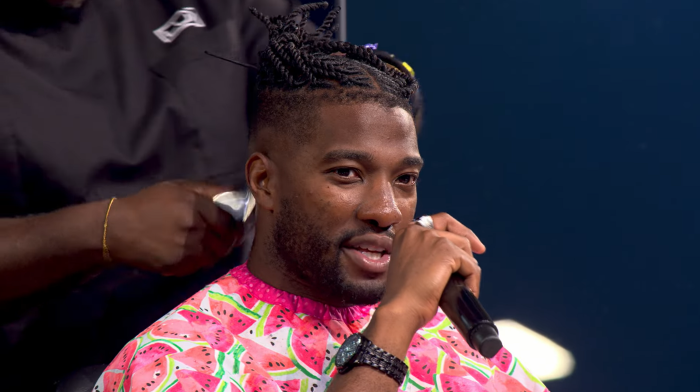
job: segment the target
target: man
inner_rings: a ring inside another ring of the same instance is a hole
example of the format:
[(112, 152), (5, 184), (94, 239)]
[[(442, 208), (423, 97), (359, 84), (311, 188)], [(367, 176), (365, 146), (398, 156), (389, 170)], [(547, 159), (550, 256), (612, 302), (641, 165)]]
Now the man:
[(261, 55), (258, 85), (258, 112), (251, 129), (250, 156), (246, 165), (247, 184), (257, 200), (256, 235), (249, 261), (205, 287), (127, 344), (98, 380), (95, 391), (397, 391), (546, 391), (545, 387), (503, 348), (492, 361), (471, 350), (438, 308), (438, 301), (451, 273), (461, 272), (471, 290), (478, 294), (480, 270), (472, 254), (486, 251), (483, 245), (471, 231), (446, 214), (433, 215), (435, 231), (412, 224), (417, 200), (416, 183), (422, 164), (408, 98), (417, 86), (412, 76), (385, 65), (371, 50), (342, 42), (329, 42), (327, 32), (337, 12), (333, 10), (315, 36), (302, 30), (310, 12), (324, 4), (301, 6), (288, 17), (268, 17), (254, 10), (270, 31), (270, 45)]
[[(79, 366), (108, 363), (123, 343), (206, 284), (242, 261), (242, 250), (235, 250), (223, 261), (238, 234), (227, 215), (213, 204), (212, 195), (245, 185), (243, 168), (247, 153), (247, 103), (249, 72), (206, 55), (205, 51), (242, 62), (254, 63), (267, 42), (266, 29), (247, 11), (251, 4), (276, 13), (288, 12), (287, 0), (232, 1), (228, 0), (23, 0), (4, 2), (0, 17), (0, 274), (0, 370), (15, 377), (3, 380), (2, 390), (54, 390), (54, 383)], [(38, 374), (31, 369), (38, 352), (50, 366)]]

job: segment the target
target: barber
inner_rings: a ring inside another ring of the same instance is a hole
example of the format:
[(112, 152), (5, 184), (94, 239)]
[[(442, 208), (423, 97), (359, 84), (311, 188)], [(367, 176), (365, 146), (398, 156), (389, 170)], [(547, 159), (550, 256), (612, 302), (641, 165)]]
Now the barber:
[[(2, 390), (50, 390), (64, 375), (82, 366), (108, 362), (126, 341), (200, 288), (243, 260), (245, 249), (230, 249), (240, 234), (228, 215), (213, 205), (212, 196), (243, 186), (247, 143), (247, 106), (251, 72), (205, 54), (210, 52), (244, 63), (256, 63), (257, 54), (268, 42), (264, 26), (254, 20), (247, 8), (253, 5), (269, 14), (286, 14), (290, 4), (285, 0), (232, 1), (228, 0), (27, 0), (5, 3), (0, 14), (0, 234), (0, 368), (5, 375)], [(38, 360), (51, 363), (46, 374), (23, 377)]]

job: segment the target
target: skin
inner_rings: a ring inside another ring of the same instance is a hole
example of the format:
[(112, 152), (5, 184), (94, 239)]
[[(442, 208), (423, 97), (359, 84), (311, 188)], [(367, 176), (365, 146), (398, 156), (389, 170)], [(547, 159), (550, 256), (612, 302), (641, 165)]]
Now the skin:
[[(284, 137), (269, 137), (284, 134), (274, 129), (260, 129), (262, 136), (254, 141), (252, 154), (246, 168), (248, 183), (258, 203), (256, 237), (249, 263), (251, 272), (266, 283), (283, 290), (334, 306), (347, 306), (382, 302), (364, 334), (375, 344), (400, 358), (404, 358), (413, 334), (435, 315), (441, 294), (452, 272), (461, 272), (471, 290), (478, 294), (480, 270), (471, 252), (482, 253), (486, 249), (472, 232), (447, 214), (433, 215), (436, 230), (428, 230), (412, 223), (417, 201), (416, 181), (422, 166), (414, 124), (410, 114), (399, 108), (387, 108), (375, 103), (320, 106), (313, 128), (313, 137), (302, 146)], [(396, 391), (396, 381), (367, 366), (359, 366), (344, 375), (336, 376), (329, 391)], [(384, 271), (362, 266), (352, 249), (358, 238), (383, 238), (392, 243), (391, 260)]]
[(120, 264), (168, 275), (185, 276), (203, 267), (210, 266), (230, 252), (232, 245), (241, 232), (228, 214), (217, 207), (211, 200), (214, 195), (232, 189), (201, 183), (175, 181), (156, 184), (134, 195), (115, 200), (110, 211), (106, 238), (112, 262), (105, 262), (102, 255), (103, 226), (109, 200), (72, 206), (49, 213), (25, 218), (0, 218), (0, 301), (20, 297), (41, 289), (72, 275)]

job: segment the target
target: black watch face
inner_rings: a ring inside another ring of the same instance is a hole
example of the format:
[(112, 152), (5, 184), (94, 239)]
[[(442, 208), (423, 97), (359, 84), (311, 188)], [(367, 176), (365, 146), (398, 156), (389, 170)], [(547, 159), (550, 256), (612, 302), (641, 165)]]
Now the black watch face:
[(361, 342), (361, 335), (357, 334), (354, 334), (349, 337), (346, 340), (340, 348), (336, 355), (335, 363), (338, 367), (342, 368), (348, 366), (354, 357), (358, 350)]

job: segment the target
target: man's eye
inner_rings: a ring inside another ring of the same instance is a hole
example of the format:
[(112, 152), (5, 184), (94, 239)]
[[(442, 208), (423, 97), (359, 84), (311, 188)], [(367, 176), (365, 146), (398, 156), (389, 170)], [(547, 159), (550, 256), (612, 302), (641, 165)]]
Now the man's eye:
[(407, 174), (399, 177), (398, 177), (397, 181), (401, 184), (406, 185), (415, 185), (419, 176), (412, 174)]
[(355, 169), (349, 168), (339, 168), (334, 170), (335, 173), (341, 177), (350, 178), (352, 178), (359, 177)]

